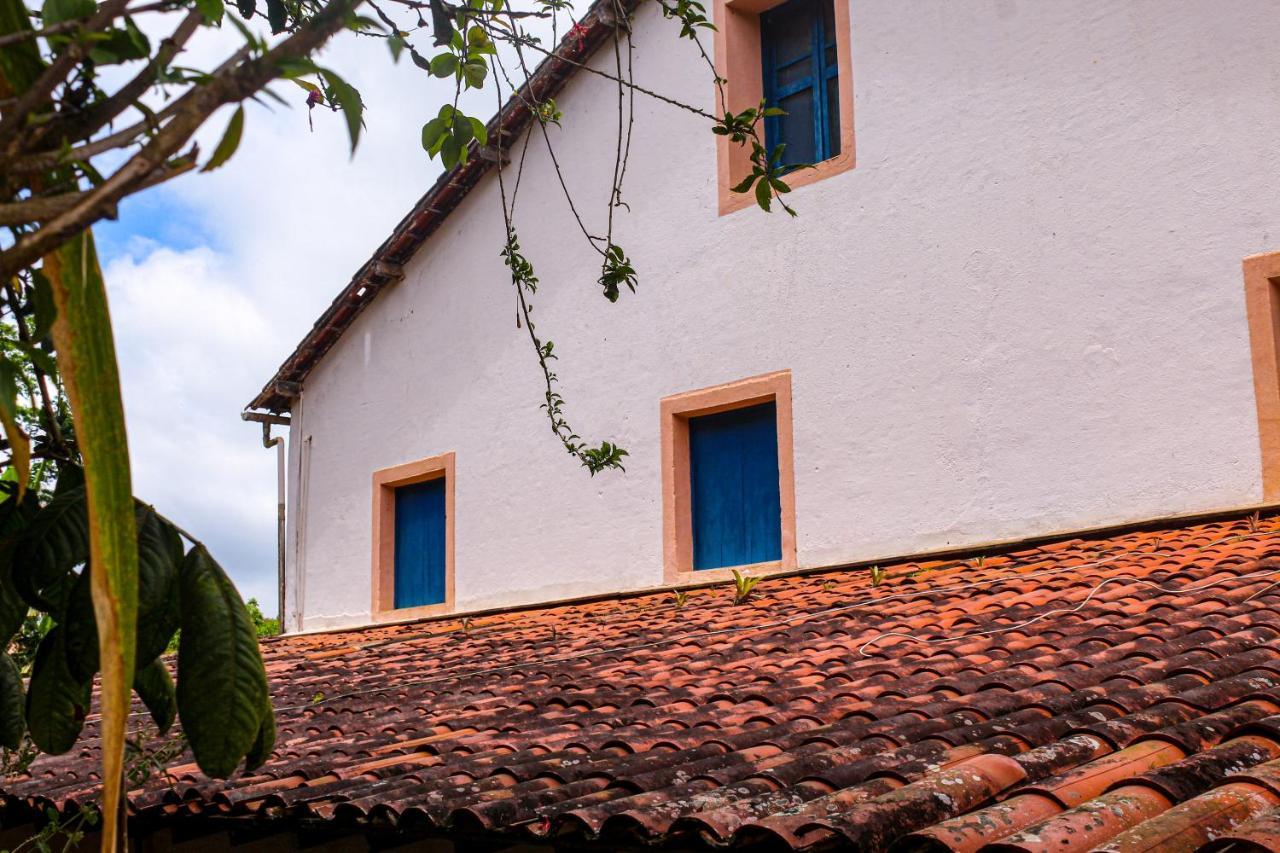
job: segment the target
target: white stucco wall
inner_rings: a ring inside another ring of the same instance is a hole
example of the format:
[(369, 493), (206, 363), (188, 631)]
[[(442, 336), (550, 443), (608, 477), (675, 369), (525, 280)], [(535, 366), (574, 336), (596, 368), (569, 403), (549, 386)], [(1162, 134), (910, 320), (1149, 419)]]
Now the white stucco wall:
[[(370, 595), (370, 475), (375, 468), (456, 451), (456, 577), (458, 606), (469, 609), (657, 585), (662, 577), (658, 399), (666, 395), (784, 368), (793, 372), (798, 561), (815, 566), (1245, 504), (1261, 499), (1260, 465), (1240, 260), (1280, 246), (1280, 16), (1267, 0), (1075, 0), (851, 0), (858, 167), (793, 194), (798, 220), (751, 210), (717, 216), (714, 138), (700, 118), (641, 97), (618, 239), (641, 271), (640, 291), (611, 306), (597, 293), (597, 262), (578, 238), (540, 142), (534, 140), (516, 219), (521, 242), (542, 280), (535, 311), (542, 333), (555, 340), (570, 422), (588, 439), (614, 438), (630, 451), (626, 473), (588, 477), (550, 436), (541, 410), (540, 376), (525, 334), (514, 327), (514, 294), (498, 255), (503, 233), (495, 179), (487, 178), (407, 266), (407, 277), (363, 314), (308, 379), (292, 432), (290, 557), (304, 578), (305, 629), (367, 621)], [(580, 73), (558, 99), (566, 115), (556, 141), (593, 230), (601, 231), (613, 153), (614, 95), (609, 81)], [(636, 23), (638, 82), (710, 106), (709, 72), (648, 3)]]

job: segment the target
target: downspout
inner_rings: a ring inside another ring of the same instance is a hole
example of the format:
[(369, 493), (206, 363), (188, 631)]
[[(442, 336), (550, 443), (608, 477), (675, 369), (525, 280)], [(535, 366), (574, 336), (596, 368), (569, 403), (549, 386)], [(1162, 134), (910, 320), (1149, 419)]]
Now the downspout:
[(282, 416), (253, 412), (242, 412), (242, 420), (260, 422), (262, 426), (262, 442), (264, 447), (268, 449), (275, 447), (277, 452), (277, 574), (278, 618), (281, 631), (285, 629), (286, 584), (286, 451), (284, 436), (271, 437), (271, 425), (289, 426), (290, 419)]
[(285, 521), (286, 512), (285, 497), (285, 479), (286, 465), (285, 440), (283, 436), (271, 438), (271, 425), (263, 422), (263, 446), (269, 450), (273, 445), (277, 451), (277, 562), (278, 624), (283, 631), (285, 616), (285, 568), (286, 546)]

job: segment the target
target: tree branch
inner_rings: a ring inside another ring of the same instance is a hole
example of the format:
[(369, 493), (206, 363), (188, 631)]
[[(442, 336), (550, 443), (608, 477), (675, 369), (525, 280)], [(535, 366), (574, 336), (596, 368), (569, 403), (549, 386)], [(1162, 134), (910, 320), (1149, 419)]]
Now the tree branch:
[[(17, 226), (50, 221), (72, 209), (87, 196), (90, 192), (69, 192), (51, 196), (31, 198), (21, 202), (11, 203), (0, 203), (0, 226)], [(193, 149), (190, 153), (163, 165), (135, 187), (134, 193), (162, 183), (187, 172), (195, 167), (197, 150)]]
[[(33, 84), (20, 94), (13, 108), (0, 119), (0, 144), (10, 151), (19, 134), (14, 133), (21, 129), (20, 125), (28, 120), (40, 105), (48, 101), (51, 95), (83, 58), (88, 42), (81, 40), (70, 45), (53, 61)], [(127, 0), (107, 0), (84, 26), (92, 32), (98, 30), (120, 13), (127, 4)]]
[(173, 118), (159, 130), (143, 148), (99, 186), (84, 193), (73, 207), (51, 220), (37, 231), (23, 235), (12, 247), (0, 254), (0, 276), (8, 276), (33, 263), (103, 217), (105, 212), (138, 188), (141, 182), (182, 147), (214, 111), (225, 104), (238, 102), (253, 94), (279, 75), (281, 63), (310, 54), (346, 25), (349, 15), (363, 0), (331, 0), (313, 19), (262, 57), (248, 60), (205, 84), (193, 87), (176, 100)]
[(34, 136), (35, 141), (51, 137), (57, 140), (65, 138), (74, 141), (88, 138), (112, 121), (137, 101), (156, 81), (159, 71), (168, 65), (198, 29), (204, 15), (194, 7), (183, 19), (168, 38), (163, 41), (153, 57), (137, 75), (108, 98), (92, 107), (85, 113), (79, 116), (53, 122), (37, 131)]

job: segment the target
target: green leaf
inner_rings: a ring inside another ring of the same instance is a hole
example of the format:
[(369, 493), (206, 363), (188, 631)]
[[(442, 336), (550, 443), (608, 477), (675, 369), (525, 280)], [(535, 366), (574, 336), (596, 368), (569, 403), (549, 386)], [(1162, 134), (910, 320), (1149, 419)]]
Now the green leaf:
[(277, 34), (286, 30), (288, 19), (288, 12), (287, 8), (282, 0), (267, 0), (267, 12), (269, 25), (273, 34)]
[(432, 58), (430, 62), (430, 71), (432, 75), (441, 78), (445, 78), (454, 74), (458, 65), (458, 58), (452, 53), (444, 52)]
[(196, 6), (203, 16), (207, 24), (217, 25), (221, 23), (225, 10), (224, 4), (223, 0), (195, 0)]
[(34, 286), (31, 291), (31, 308), (34, 320), (34, 328), (32, 337), (36, 341), (43, 341), (49, 334), (56, 317), (56, 309), (49, 281), (42, 271), (37, 270), (33, 272)]
[(772, 198), (772, 194), (770, 185), (768, 181), (762, 179), (756, 184), (755, 195), (758, 204), (764, 211), (769, 212)]
[(434, 153), (434, 150), (438, 150), (438, 142), (441, 140), (448, 128), (448, 123), (438, 118), (429, 121), (423, 125), (421, 140), (423, 148), (430, 153)]
[(474, 137), (474, 133), (473, 126), (469, 120), (459, 120), (455, 122), (453, 129), (453, 135), (460, 149), (464, 149), (471, 141)]
[(257, 5), (256, 0), (236, 0), (237, 9), (241, 17), (247, 20), (251, 18), (255, 14)]
[(239, 104), (232, 116), (222, 138), (216, 147), (211, 158), (201, 170), (203, 172), (210, 172), (225, 164), (234, 154), (238, 147), (242, 138), (244, 123), (244, 106)]
[(250, 771), (260, 767), (271, 755), (277, 735), (273, 707), (268, 699), (262, 711), (262, 716), (257, 736), (245, 760), (245, 770)]
[(440, 155), (442, 164), (445, 169), (449, 169), (458, 164), (462, 150), (457, 141), (456, 137), (448, 134), (444, 139), (440, 147)]
[(483, 87), (488, 71), (488, 67), (484, 60), (480, 58), (474, 58), (464, 63), (462, 67), (462, 72), (463, 78), (470, 87), (478, 89)]
[(17, 472), (18, 492), (19, 500), (23, 497), (30, 479), (31, 441), (17, 420), (17, 404), (16, 367), (6, 358), (0, 358), (0, 422), (9, 445), (11, 456), (11, 463)]
[(184, 557), (182, 540), (174, 527), (150, 507), (141, 505), (138, 517), (139, 622), (137, 638), (137, 660), (147, 663), (163, 653), (180, 625), (179, 578)]
[[(44, 72), (45, 64), (37, 47), (38, 39), (26, 38), (7, 46), (0, 53), (0, 77), (4, 78), (11, 94), (21, 94)], [(23, 0), (0, 0), (0, 34), (13, 34), (32, 31), (31, 15)]]
[(351, 152), (353, 155), (358, 143), (363, 122), (363, 103), (359, 92), (334, 72), (327, 70), (322, 70), (321, 75), (328, 85), (338, 105), (343, 112), (347, 123), (351, 146)]
[(33, 365), (48, 376), (56, 375), (56, 362), (50, 354), (37, 346), (19, 340), (18, 347), (31, 361)]
[(11, 640), (21, 627), (29, 610), (28, 605), (17, 592), (8, 576), (9, 561), (7, 554), (3, 558), (3, 568), (0, 572), (0, 649), (6, 648)]
[(45, 257), (43, 268), (52, 285), (59, 316), (53, 331), (60, 373), (72, 411), (76, 439), (84, 458), (93, 462), (84, 472), (89, 504), (88, 533), (95, 570), (92, 591), (95, 611), (103, 624), (100, 639), (100, 688), (103, 837), (115, 839), (122, 810), (125, 740), (133, 682), (137, 610), (137, 550), (128, 447), (118, 369), (104, 283), (91, 231), (86, 230), (70, 238), (63, 246)]
[(213, 778), (227, 778), (258, 739), (267, 696), (266, 676), (253, 624), (233, 584), (203, 546), (196, 546), (189, 552), (182, 567), (180, 583), (182, 622), (178, 659), (177, 702), (184, 729), (200, 769)]
[(56, 602), (50, 591), (76, 567), (85, 563), (89, 556), (89, 537), (86, 489), (82, 486), (70, 487), (58, 494), (36, 514), (17, 544), (13, 555), (12, 576), (14, 587), (29, 605), (43, 610), (56, 612)]
[(313, 84), (297, 81), (298, 78), (308, 74), (319, 73), (320, 69), (313, 61), (305, 57), (301, 57), (294, 59), (283, 59), (278, 64), (280, 71), (286, 78), (294, 80), (309, 90), (316, 88)]
[(35, 497), (28, 493), (27, 500), (19, 501), (17, 497), (11, 497), (0, 503), (0, 649), (9, 648), (9, 642), (22, 626), (22, 622), (27, 619), (28, 605), (14, 588), (12, 575), (14, 547), (18, 545), (18, 536), (36, 514), (38, 506)]
[[(138, 549), (138, 624), (136, 660), (147, 663), (162, 654), (179, 626), (178, 579), (183, 556), (182, 542), (176, 530), (149, 506), (138, 503), (136, 518)], [(98, 669), (98, 630), (94, 613), (90, 586), (93, 568), (89, 566), (77, 579), (71, 593), (65, 625), (69, 668), (73, 675), (89, 679)]]
[(76, 489), (84, 487), (85, 481), (83, 468), (74, 464), (65, 464), (60, 467), (54, 489), (54, 497), (58, 497)]
[(488, 140), (487, 129), (483, 121), (476, 118), (469, 118), (468, 120), (471, 125), (473, 135), (479, 145), (483, 146), (487, 145)]
[(153, 660), (147, 665), (139, 669), (135, 675), (133, 687), (153, 718), (161, 734), (165, 733), (171, 726), (177, 716), (177, 703), (173, 681), (166, 666), (159, 660)]
[(10, 750), (17, 750), (21, 744), (22, 737), (26, 730), (24, 711), (24, 696), (22, 679), (16, 664), (7, 653), (0, 653), (0, 746)]
[(738, 184), (733, 187), (731, 191), (737, 193), (745, 193), (749, 191), (752, 185), (758, 177), (758, 173), (753, 172), (753, 173), (749, 175)]
[(397, 63), (402, 53), (406, 46), (406, 41), (398, 34), (393, 34), (387, 38), (388, 47), (393, 59), (393, 63)]
[(42, 9), (42, 25), (49, 26), (75, 19), (85, 18), (93, 14), (96, 9), (96, 3), (91, 0), (45, 0)]
[(123, 29), (112, 29), (105, 34), (106, 38), (97, 43), (91, 51), (91, 57), (97, 64), (102, 65), (125, 61), (144, 59), (150, 57), (150, 44), (148, 38), (133, 22), (132, 18), (125, 17)]
[(31, 738), (42, 751), (52, 754), (61, 754), (71, 749), (79, 735), (89, 708), (92, 681), (75, 679), (67, 668), (61, 626), (55, 626), (44, 638), (37, 649), (26, 699), (26, 717)]

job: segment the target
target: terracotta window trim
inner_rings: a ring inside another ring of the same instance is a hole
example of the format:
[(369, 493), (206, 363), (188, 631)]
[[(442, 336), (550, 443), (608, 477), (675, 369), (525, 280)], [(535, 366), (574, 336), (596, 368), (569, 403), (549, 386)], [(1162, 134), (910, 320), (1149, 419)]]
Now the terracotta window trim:
[[(760, 14), (780, 4), (786, 0), (714, 0), (713, 21), (717, 28), (714, 37), (714, 62), (717, 76), (726, 81), (723, 85), (728, 110), (736, 113), (759, 104), (763, 96), (763, 65), (761, 53)], [(856, 163), (855, 142), (850, 0), (833, 0), (836, 31), (841, 150), (839, 154), (812, 167), (789, 173), (785, 180), (792, 189), (809, 185), (854, 168)], [(754, 193), (733, 193), (731, 188), (750, 172), (749, 152), (741, 146), (732, 144), (727, 137), (717, 136), (717, 171), (718, 211), (722, 216), (755, 204)], [(715, 113), (722, 114), (726, 108), (717, 89), (715, 96)]]
[(1280, 501), (1280, 252), (1249, 256), (1243, 263), (1246, 304), (1250, 336), (1261, 459), (1264, 502)]
[[(783, 370), (776, 372), (666, 397), (660, 402), (664, 544), (664, 582), (668, 584), (713, 581), (730, 578), (734, 570), (757, 575), (796, 569), (795, 503), (791, 371)], [(693, 561), (689, 445), (689, 418), (742, 408), (769, 402), (776, 404), (781, 536), (781, 556), (778, 560), (742, 566), (694, 570)]]
[[(413, 619), (451, 613), (455, 611), (455, 524), (455, 453), (447, 453), (374, 471), (372, 478), (372, 589), (371, 614), (374, 622)], [(445, 598), (443, 602), (416, 607), (394, 608), (395, 553), (395, 492), (396, 488), (443, 477), (445, 485)]]

